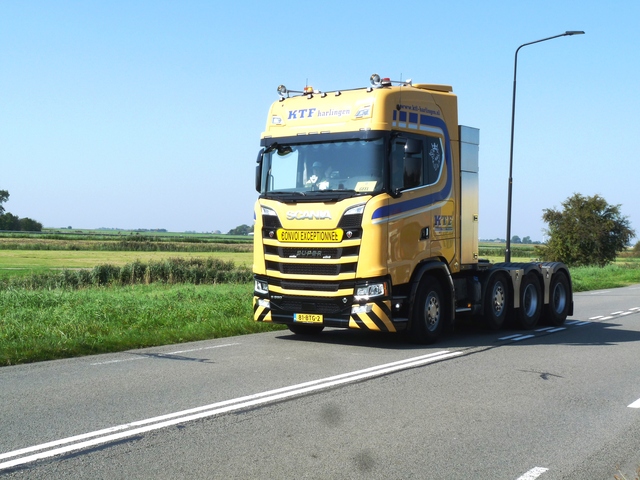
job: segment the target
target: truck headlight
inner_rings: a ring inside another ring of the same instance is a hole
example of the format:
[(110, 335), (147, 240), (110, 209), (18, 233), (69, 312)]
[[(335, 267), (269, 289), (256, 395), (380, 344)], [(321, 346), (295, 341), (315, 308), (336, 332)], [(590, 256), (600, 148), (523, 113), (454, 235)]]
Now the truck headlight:
[(382, 282), (378, 283), (374, 283), (367, 285), (356, 287), (355, 298), (356, 301), (368, 300), (371, 298), (373, 298), (387, 295), (387, 286), (386, 282)]
[(254, 282), (254, 291), (257, 293), (266, 295), (267, 293), (268, 295), (268, 283), (265, 281), (256, 279)]
[(364, 210), (365, 204), (360, 204), (350, 208), (346, 211), (345, 211), (344, 215), (354, 215), (363, 214)]
[(277, 218), (277, 213), (272, 209), (268, 207), (264, 206), (261, 206), (261, 211), (263, 216), (276, 216)]

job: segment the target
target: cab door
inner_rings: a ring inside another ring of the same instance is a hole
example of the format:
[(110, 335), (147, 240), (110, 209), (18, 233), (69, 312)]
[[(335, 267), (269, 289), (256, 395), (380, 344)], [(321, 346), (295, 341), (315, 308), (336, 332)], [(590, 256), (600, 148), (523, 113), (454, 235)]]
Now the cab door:
[(449, 173), (444, 167), (443, 141), (439, 136), (406, 134), (397, 135), (392, 141), (390, 152), (390, 186), (391, 192), (389, 226), (389, 269), (394, 284), (408, 283), (417, 263), (432, 257), (434, 236), (440, 248), (442, 239), (449, 238), (449, 230), (453, 228), (453, 206)]

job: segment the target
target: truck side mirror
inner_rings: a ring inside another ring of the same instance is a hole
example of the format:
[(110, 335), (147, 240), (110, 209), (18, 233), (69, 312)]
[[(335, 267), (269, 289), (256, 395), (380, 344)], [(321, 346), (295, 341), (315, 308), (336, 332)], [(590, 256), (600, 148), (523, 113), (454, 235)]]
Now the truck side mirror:
[(257, 164), (255, 174), (255, 188), (257, 192), (261, 191), (262, 168), (263, 161), (264, 149), (263, 147), (259, 152), (258, 154), (257, 161), (256, 159)]

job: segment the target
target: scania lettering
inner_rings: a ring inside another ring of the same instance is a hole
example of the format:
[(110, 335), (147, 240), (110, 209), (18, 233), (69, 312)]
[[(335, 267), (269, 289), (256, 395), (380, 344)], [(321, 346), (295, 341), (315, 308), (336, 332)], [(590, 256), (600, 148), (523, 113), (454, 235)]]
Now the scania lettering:
[(464, 315), (483, 321), (490, 329), (500, 329), (509, 317), (522, 329), (532, 329), (540, 320), (557, 327), (573, 312), (573, 293), (569, 269), (561, 262), (492, 263), (478, 258), (478, 204), (479, 130), (458, 124), (457, 97), (450, 86), (392, 81), (373, 75), (369, 87), (323, 93), (310, 87), (296, 93), (278, 86), (279, 100), (271, 104), (257, 162), (255, 183), (259, 196), (255, 205), (254, 252), (254, 320), (286, 324), (296, 334), (316, 334), (326, 327), (348, 328), (369, 331), (404, 332), (419, 344), (437, 341), (445, 328)]
[(319, 219), (331, 219), (331, 215), (329, 211), (288, 211), (287, 214), (287, 218), (290, 220)]

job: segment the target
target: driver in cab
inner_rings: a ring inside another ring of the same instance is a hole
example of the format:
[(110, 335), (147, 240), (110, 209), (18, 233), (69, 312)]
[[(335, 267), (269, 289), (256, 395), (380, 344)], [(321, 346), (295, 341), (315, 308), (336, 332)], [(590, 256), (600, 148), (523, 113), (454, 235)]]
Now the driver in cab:
[(320, 190), (326, 190), (329, 186), (329, 180), (332, 170), (331, 165), (327, 166), (327, 168), (323, 170), (323, 166), (321, 162), (316, 161), (312, 165), (312, 174), (309, 178), (306, 183), (307, 186), (316, 187)]

